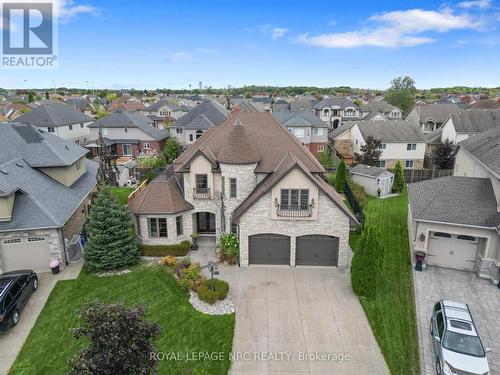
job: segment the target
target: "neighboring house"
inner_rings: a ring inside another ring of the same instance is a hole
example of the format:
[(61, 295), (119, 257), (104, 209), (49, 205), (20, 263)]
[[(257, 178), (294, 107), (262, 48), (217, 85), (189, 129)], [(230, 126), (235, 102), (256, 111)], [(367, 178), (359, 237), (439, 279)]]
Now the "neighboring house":
[(361, 153), (361, 146), (365, 144), (368, 136), (381, 141), (381, 154), (378, 167), (392, 169), (398, 160), (400, 160), (404, 169), (422, 169), (423, 167), (426, 149), (427, 139), (411, 122), (404, 120), (393, 120), (391, 121), (355, 121), (347, 123), (336, 129), (329, 134), (329, 138), (336, 144), (338, 140), (350, 140), (353, 153)]
[(328, 131), (330, 127), (309, 111), (302, 110), (297, 112), (291, 111), (281, 111), (273, 113), (274, 117), (284, 125), (288, 130), (294, 134), (301, 143), (306, 146), (313, 155), (317, 156), (319, 152), (325, 151), (328, 146)]
[(191, 110), (193, 108), (186, 106), (182, 105), (178, 105), (167, 99), (162, 99), (146, 107), (143, 111), (144, 115), (150, 117), (154, 122), (155, 127), (160, 128), (164, 124), (169, 123), (178, 119)]
[(402, 110), (395, 106), (384, 101), (380, 100), (381, 101), (374, 101), (370, 103), (366, 104), (361, 107), (361, 115), (364, 120), (397, 120), (402, 118)]
[(32, 110), (35, 107), (31, 107), (24, 103), (13, 103), (5, 102), (0, 104), (0, 115), (7, 119), (7, 121), (11, 121), (15, 120), (19, 117), (28, 112)]
[(174, 244), (186, 239), (194, 232), (217, 239), (222, 233), (235, 232), (239, 239), (239, 265), (244, 266), (258, 264), (307, 265), (326, 265), (346, 268), (349, 255), (348, 242), (350, 223), (357, 222), (334, 189), (321, 178), (324, 169), (307, 149), (269, 113), (233, 113), (222, 125), (211, 128), (179, 157), (165, 174), (154, 181), (129, 204), (129, 209), (134, 216), (139, 239), (144, 244)]
[(46, 101), (37, 107), (17, 118), (15, 122), (21, 122), (33, 125), (39, 128), (55, 135), (59, 137), (73, 142), (79, 145), (87, 142), (90, 138), (88, 125), (92, 123), (94, 119), (84, 114), (71, 105), (58, 101)]
[(271, 97), (267, 95), (260, 95), (256, 96), (253, 96), (251, 100), (252, 104), (260, 111), (263, 112), (267, 112), (271, 111), (271, 107), (272, 103)]
[(375, 197), (387, 195), (392, 193), (392, 187), (394, 180), (394, 173), (390, 172), (385, 169), (362, 164), (358, 164), (349, 170), (352, 180), (358, 185), (362, 186), (367, 194)]
[(500, 217), (491, 180), (489, 178), (448, 176), (410, 184), (408, 184), (409, 200), (408, 224), (409, 238), (413, 252), (422, 252), (426, 254), (425, 264), (477, 272), (480, 277), (499, 282), (498, 269), (500, 265), (499, 234)]
[(500, 100), (490, 99), (480, 99), (470, 105), (470, 109), (500, 109)]
[(314, 106), (319, 103), (319, 101), (315, 96), (311, 95), (303, 95), (301, 96), (296, 96), (294, 101), (290, 101), (290, 110), (295, 111), (303, 110), (307, 110), (313, 113), (315, 113)]
[(92, 150), (92, 154), (96, 157), (99, 144), (99, 136), (101, 133), (105, 143), (116, 157), (121, 157), (123, 156), (135, 158), (140, 154), (157, 154), (162, 150), (169, 135), (167, 131), (155, 128), (152, 120), (145, 116), (140, 114), (121, 110), (117, 110), (89, 125), (91, 142), (84, 146)]
[(181, 145), (189, 145), (193, 143), (209, 128), (220, 125), (227, 117), (230, 113), (221, 104), (209, 100), (205, 100), (194, 107), (187, 113), (172, 124), (170, 128), (170, 132), (171, 136), (175, 136)]
[(481, 109), (464, 109), (455, 114), (451, 114), (442, 127), (441, 141), (443, 142), (447, 139), (455, 144), (456, 144), (470, 137), (488, 130), (492, 128), (500, 126), (500, 109), (493, 109), (489, 110)]
[(50, 272), (49, 263), (52, 259), (58, 259), (62, 268), (77, 256), (69, 245), (73, 239), (78, 237), (87, 218), (90, 196), (96, 185), (97, 164), (85, 158), (87, 150), (69, 141), (62, 139), (33, 126), (22, 123), (13, 122), (0, 125), (0, 272), (31, 268), (37, 272)]
[(272, 112), (285, 111), (290, 110), (290, 103), (287, 101), (283, 99), (276, 99), (274, 103), (272, 105)]
[(459, 111), (459, 107), (455, 104), (450, 103), (436, 104), (429, 104), (424, 103), (417, 105), (416, 104), (404, 119), (418, 123), (419, 127), (423, 133), (430, 133), (443, 125), (450, 115)]
[(82, 97), (72, 97), (68, 98), (65, 98), (64, 101), (66, 103), (73, 106), (86, 115), (90, 117), (92, 116), (92, 108), (90, 100), (87, 99)]
[(345, 121), (361, 119), (361, 112), (359, 107), (348, 98), (343, 96), (334, 96), (336, 97), (325, 98), (314, 106), (315, 114), (331, 128), (336, 129)]
[(241, 101), (236, 105), (232, 107), (232, 112), (260, 112), (257, 107), (253, 105), (250, 101)]

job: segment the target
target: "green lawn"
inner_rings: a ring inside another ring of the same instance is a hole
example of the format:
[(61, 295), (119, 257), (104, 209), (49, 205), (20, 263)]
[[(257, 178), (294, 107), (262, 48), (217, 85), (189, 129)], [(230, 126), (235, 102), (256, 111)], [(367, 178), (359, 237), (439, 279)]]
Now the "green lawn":
[[(419, 374), (419, 363), (418, 340), (416, 329), (416, 319), (413, 292), (413, 288), (407, 228), (407, 207), (408, 203), (407, 192), (397, 197), (384, 199), (369, 198), (364, 208), (366, 216), (366, 223), (379, 229), (382, 244), (385, 252), (383, 269), (384, 281), (383, 290), (379, 291), (375, 299), (370, 301), (362, 298), (361, 302), (369, 320), (373, 331), (392, 374), (403, 375)], [(350, 239), (351, 248), (355, 251), (360, 235), (353, 234)]]
[(124, 187), (110, 187), (111, 191), (114, 196), (116, 196), (120, 203), (124, 204), (124, 205), (128, 204), (128, 197), (134, 190), (134, 188)]
[(78, 311), (84, 300), (99, 298), (107, 302), (122, 301), (128, 305), (143, 303), (147, 309), (147, 318), (162, 325), (160, 335), (155, 345), (159, 352), (222, 352), (226, 354), (223, 361), (160, 361), (157, 374), (226, 374), (230, 366), (228, 355), (232, 348), (234, 325), (234, 314), (223, 316), (207, 316), (193, 309), (188, 300), (188, 293), (179, 289), (175, 280), (160, 267), (155, 266), (149, 267), (142, 266), (130, 273), (117, 276), (99, 278), (83, 271), (77, 280), (58, 282), (15, 362), (9, 374), (24, 374), (51, 375), (64, 374), (67, 369), (67, 358), (74, 355), (84, 343), (73, 338), (71, 329), (78, 325)]

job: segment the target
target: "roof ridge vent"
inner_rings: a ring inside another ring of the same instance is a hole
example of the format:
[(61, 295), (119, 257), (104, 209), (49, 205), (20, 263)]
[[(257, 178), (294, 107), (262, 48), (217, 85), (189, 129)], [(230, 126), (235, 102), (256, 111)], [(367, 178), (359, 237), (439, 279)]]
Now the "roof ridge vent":
[(239, 117), (238, 117), (235, 122), (234, 125), (234, 127), (241, 127), (242, 125)]

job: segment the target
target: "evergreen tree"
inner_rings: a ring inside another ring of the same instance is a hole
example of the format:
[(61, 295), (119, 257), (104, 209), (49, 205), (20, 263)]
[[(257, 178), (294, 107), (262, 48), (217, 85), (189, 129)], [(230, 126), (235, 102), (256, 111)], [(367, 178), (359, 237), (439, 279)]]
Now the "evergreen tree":
[(138, 245), (136, 239), (132, 226), (132, 221), (129, 213), (126, 207), (117, 201), (108, 188), (105, 188), (99, 191), (93, 203), (88, 223), (85, 228), (88, 234), (89, 239), (85, 246), (84, 257), (89, 271), (94, 272), (112, 270), (122, 268), (133, 265), (138, 261), (139, 253)]
[(155, 374), (158, 362), (150, 355), (157, 352), (152, 343), (160, 331), (160, 325), (145, 320), (145, 311), (143, 306), (139, 305), (128, 309), (121, 303), (105, 305), (100, 300), (85, 302), (80, 314), (83, 323), (73, 331), (77, 339), (84, 338), (87, 346), (74, 357), (69, 360), (69, 375), (97, 375), (120, 374), (139, 374), (144, 375)]
[(45, 91), (45, 99), (48, 100), (49, 100), (50, 96), (49, 95), (49, 91)]
[(346, 181), (346, 169), (344, 160), (341, 160), (338, 167), (336, 172), (335, 183), (335, 188), (339, 193), (343, 193)]
[(456, 148), (453, 142), (450, 142), (447, 138), (445, 142), (441, 142), (435, 147), (432, 154), (432, 158), (433, 162), (437, 169), (453, 169), (454, 167), (456, 151)]
[(357, 163), (364, 164), (370, 166), (376, 166), (383, 151), (380, 149), (381, 141), (372, 137), (373, 136), (368, 136), (365, 143), (360, 148), (361, 154), (355, 153), (354, 155)]
[(394, 171), (394, 180), (392, 188), (393, 193), (401, 193), (403, 190), (405, 183), (403, 171), (403, 168), (400, 160), (398, 160), (395, 166)]
[(99, 165), (96, 178), (97, 178), (97, 188), (101, 189), (106, 186), (112, 186), (116, 185), (116, 167), (114, 164), (113, 156), (111, 155), (111, 151), (105, 143), (101, 132), (99, 132), (98, 146), (98, 151)]
[(377, 291), (377, 286), (382, 278), (383, 248), (380, 242), (378, 234), (372, 227), (366, 227), (363, 233), (357, 248), (354, 253), (351, 264), (351, 281), (353, 291), (359, 296), (370, 298), (374, 297)]

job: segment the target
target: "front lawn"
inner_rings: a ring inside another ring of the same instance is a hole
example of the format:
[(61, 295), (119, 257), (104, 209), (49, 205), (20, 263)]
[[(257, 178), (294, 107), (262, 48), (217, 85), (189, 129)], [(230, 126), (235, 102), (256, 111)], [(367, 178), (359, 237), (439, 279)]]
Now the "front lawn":
[[(419, 374), (419, 356), (411, 265), (409, 253), (409, 244), (407, 228), (407, 211), (408, 199), (406, 191), (401, 196), (386, 199), (368, 198), (364, 208), (366, 216), (366, 225), (371, 225), (379, 230), (381, 242), (385, 252), (383, 268), (384, 285), (382, 290), (378, 291), (376, 296), (372, 301), (361, 298), (361, 302), (369, 320), (370, 324), (392, 374), (403, 375)], [(355, 252), (359, 240), (359, 234), (350, 236), (350, 244)]]
[(147, 319), (160, 323), (161, 331), (155, 345), (159, 352), (178, 353), (185, 358), (185, 352), (225, 352), (224, 360), (201, 361), (165, 360), (159, 362), (158, 374), (227, 374), (231, 363), (228, 356), (232, 348), (234, 325), (234, 314), (223, 316), (207, 316), (193, 309), (188, 300), (188, 293), (181, 290), (174, 279), (158, 266), (146, 267), (142, 266), (130, 273), (109, 277), (100, 278), (83, 271), (77, 280), (63, 281), (58, 282), (15, 362), (9, 374), (24, 374), (51, 375), (64, 374), (67, 370), (67, 359), (75, 354), (85, 344), (74, 339), (70, 329), (79, 325), (78, 312), (84, 300), (99, 298), (106, 302), (123, 301), (126, 305), (143, 304), (147, 310)]
[(110, 190), (114, 196), (118, 199), (119, 202), (125, 205), (129, 204), (128, 203), (128, 197), (134, 190), (134, 188), (126, 187), (111, 187)]

